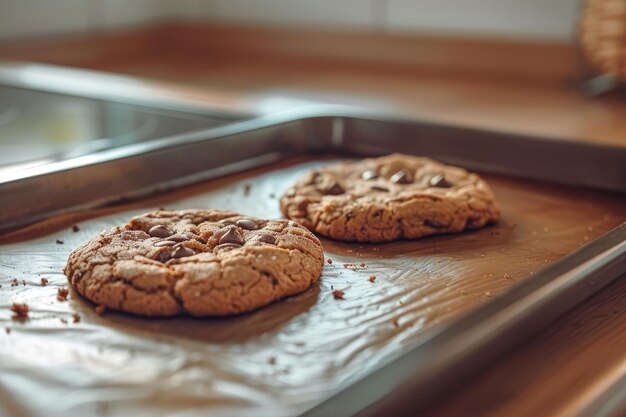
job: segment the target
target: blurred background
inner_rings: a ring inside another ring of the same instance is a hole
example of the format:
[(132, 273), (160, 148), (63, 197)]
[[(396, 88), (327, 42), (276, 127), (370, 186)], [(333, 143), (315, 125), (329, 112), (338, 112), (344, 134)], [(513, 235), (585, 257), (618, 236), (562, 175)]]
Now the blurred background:
[[(5, 86), (0, 97), (0, 143), (6, 156), (0, 165), (60, 153), (74, 156), (110, 147), (225, 123), (224, 113), (239, 118), (288, 110), (318, 103), (338, 103), (405, 115), (427, 121), (570, 140), (625, 146), (626, 110), (620, 96), (626, 6), (625, 0), (333, 0), (304, 1), (188, 0), (176, 1), (154, 0), (0, 0), (0, 82)], [(97, 97), (164, 107), (172, 101), (196, 108), (213, 109), (213, 117), (198, 117), (193, 112), (162, 115), (155, 122), (153, 110), (110, 103), (102, 111), (102, 105), (10, 90), (10, 85), (93, 98)], [(19, 145), (10, 139), (21, 136)]]
[(306, 1), (272, 0), (259, 1), (243, 0), (136, 0), (132, 1), (116, 0), (3, 0), (0, 37), (4, 40), (63, 34), (96, 33), (174, 20), (207, 23), (231, 23), (253, 25), (351, 29), (365, 31), (400, 32), (430, 32), (508, 37), (570, 40), (581, 2), (577, 0), (331, 0)]

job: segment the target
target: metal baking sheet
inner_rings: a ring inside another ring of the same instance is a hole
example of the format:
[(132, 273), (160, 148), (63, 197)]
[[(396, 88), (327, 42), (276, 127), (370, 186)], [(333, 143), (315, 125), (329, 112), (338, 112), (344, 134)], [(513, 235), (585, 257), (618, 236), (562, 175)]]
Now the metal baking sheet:
[[(586, 289), (575, 294), (589, 293), (603, 283), (583, 280), (604, 267), (607, 279), (615, 274), (615, 256), (623, 260), (624, 228), (606, 234), (624, 221), (626, 201), (622, 195), (486, 174), (504, 213), (500, 224), (471, 233), (375, 245), (349, 244), (323, 239), (326, 255), (334, 263), (325, 265), (321, 283), (306, 292), (250, 314), (225, 319), (144, 319), (116, 313), (96, 315), (91, 304), (72, 291), (68, 303), (56, 300), (57, 289), (68, 287), (61, 272), (69, 252), (103, 229), (126, 222), (130, 216), (160, 207), (175, 209), (205, 207), (230, 209), (262, 217), (280, 217), (277, 198), (299, 174), (313, 167), (335, 162), (335, 157), (318, 160), (293, 159), (256, 170), (198, 184), (135, 203), (56, 217), (2, 237), (0, 252), (0, 323), (11, 332), (0, 331), (0, 415), (15, 416), (117, 415), (236, 416), (290, 416), (308, 412), (312, 415), (347, 415), (367, 411), (376, 401), (402, 394), (397, 383), (420, 381), (420, 376), (406, 374), (422, 371), (424, 376), (445, 375), (442, 358), (468, 359), (475, 346), (506, 329), (504, 320), (542, 311), (536, 305), (552, 305), (551, 316), (575, 302), (571, 292), (561, 292), (571, 298), (554, 303), (546, 296), (580, 283)], [(10, 303), (25, 302), (31, 308), (30, 319), (22, 323), (11, 320)], [(432, 344), (451, 334), (464, 340), (464, 346)], [(334, 300), (331, 289), (345, 290), (345, 300)], [(527, 303), (522, 311), (505, 310), (521, 300)], [(81, 315), (79, 323), (73, 323), (73, 312)], [(50, 280), (47, 286), (40, 285), (42, 276)], [(70, 229), (75, 222), (81, 229), (76, 233)], [(517, 327), (520, 336), (529, 330)], [(414, 392), (417, 399), (426, 392)]]

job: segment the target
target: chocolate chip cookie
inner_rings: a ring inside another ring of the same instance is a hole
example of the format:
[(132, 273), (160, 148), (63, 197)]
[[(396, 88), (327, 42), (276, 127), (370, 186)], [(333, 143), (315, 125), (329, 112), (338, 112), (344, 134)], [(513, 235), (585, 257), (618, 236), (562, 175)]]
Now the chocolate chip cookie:
[(283, 213), (289, 218), (298, 221), (311, 230), (321, 235), (344, 241), (375, 242), (393, 241), (399, 239), (414, 239), (436, 234), (457, 233), (470, 229), (476, 229), (498, 220), (499, 214), (493, 194), (486, 182), (477, 175), (461, 168), (444, 165), (430, 159), (398, 154), (369, 159), (353, 163), (343, 163), (311, 171), (298, 180), (281, 198), (280, 203)]
[(263, 220), (240, 215), (233, 212), (213, 210), (186, 210), (182, 211), (158, 211), (132, 218), (127, 225), (107, 230), (70, 254), (65, 273), (71, 285), (86, 298), (108, 308), (146, 316), (168, 316), (186, 313), (196, 316), (221, 316), (251, 311), (285, 297), (306, 290), (320, 278), (324, 260), (322, 247), (317, 237), (296, 222), (287, 220)]

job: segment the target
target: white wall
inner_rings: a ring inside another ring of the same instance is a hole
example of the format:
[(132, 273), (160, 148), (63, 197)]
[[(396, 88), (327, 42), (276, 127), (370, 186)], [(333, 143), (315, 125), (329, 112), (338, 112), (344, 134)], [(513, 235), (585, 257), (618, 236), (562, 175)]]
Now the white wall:
[(282, 25), (302, 27), (336, 27), (395, 32), (402, 31), (414, 31), (461, 34), (483, 34), (505, 37), (559, 39), (566, 40), (570, 38), (581, 0), (0, 0), (0, 39), (5, 39), (63, 33), (111, 30), (171, 18), (245, 24)]

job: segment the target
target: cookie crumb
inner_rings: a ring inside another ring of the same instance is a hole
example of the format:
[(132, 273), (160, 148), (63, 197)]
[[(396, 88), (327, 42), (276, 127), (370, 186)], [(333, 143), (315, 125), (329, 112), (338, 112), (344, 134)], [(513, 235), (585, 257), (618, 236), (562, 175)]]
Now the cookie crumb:
[(41, 278), (41, 285), (44, 286), (48, 285), (49, 282), (48, 279), (44, 278)]
[(365, 263), (361, 263), (360, 266), (360, 267), (364, 267), (367, 265)]
[(106, 306), (102, 305), (98, 305), (95, 309), (96, 314), (101, 315), (103, 315), (106, 311)]
[(68, 322), (67, 319), (63, 318), (61, 318), (60, 321), (65, 324), (69, 323)]
[(483, 294), (487, 297), (491, 297), (492, 294), (491, 291), (487, 291)]
[(81, 317), (80, 316), (78, 313), (74, 313), (72, 317), (73, 317), (73, 323), (77, 323), (80, 322)]
[(374, 283), (376, 280), (376, 276), (373, 275), (369, 277), (368, 280), (369, 282)]
[(25, 303), (13, 303), (11, 307), (11, 311), (15, 314), (12, 317), (13, 320), (24, 320), (29, 318), (29, 308), (27, 304)]
[(328, 264), (332, 264), (333, 262), (331, 258), (328, 258), (327, 261)]
[(338, 290), (334, 290), (333, 293), (332, 292), (334, 298), (338, 300), (344, 299), (344, 295), (345, 295), (344, 291)]
[(19, 285), (19, 283), (17, 279), (15, 277), (11, 282), (11, 286), (14, 287)]
[(268, 363), (271, 365), (275, 365), (276, 363), (276, 358), (273, 356), (269, 358)]
[(6, 328), (5, 326), (5, 330), (6, 334), (10, 334), (11, 332), (11, 328), (7, 326)]
[(248, 183), (244, 184), (244, 195), (247, 196), (250, 194), (252, 187), (252, 185)]
[(72, 231), (76, 233), (77, 232), (80, 230), (79, 226), (76, 224), (72, 225)]
[(64, 241), (59, 239), (57, 239), (56, 242), (56, 244), (64, 244)]
[(26, 286), (26, 282), (23, 278), (22, 283), (22, 285)]
[(69, 293), (68, 289), (64, 288), (59, 288), (58, 290), (57, 297), (58, 301), (65, 302), (63, 301), (67, 301), (67, 297)]

